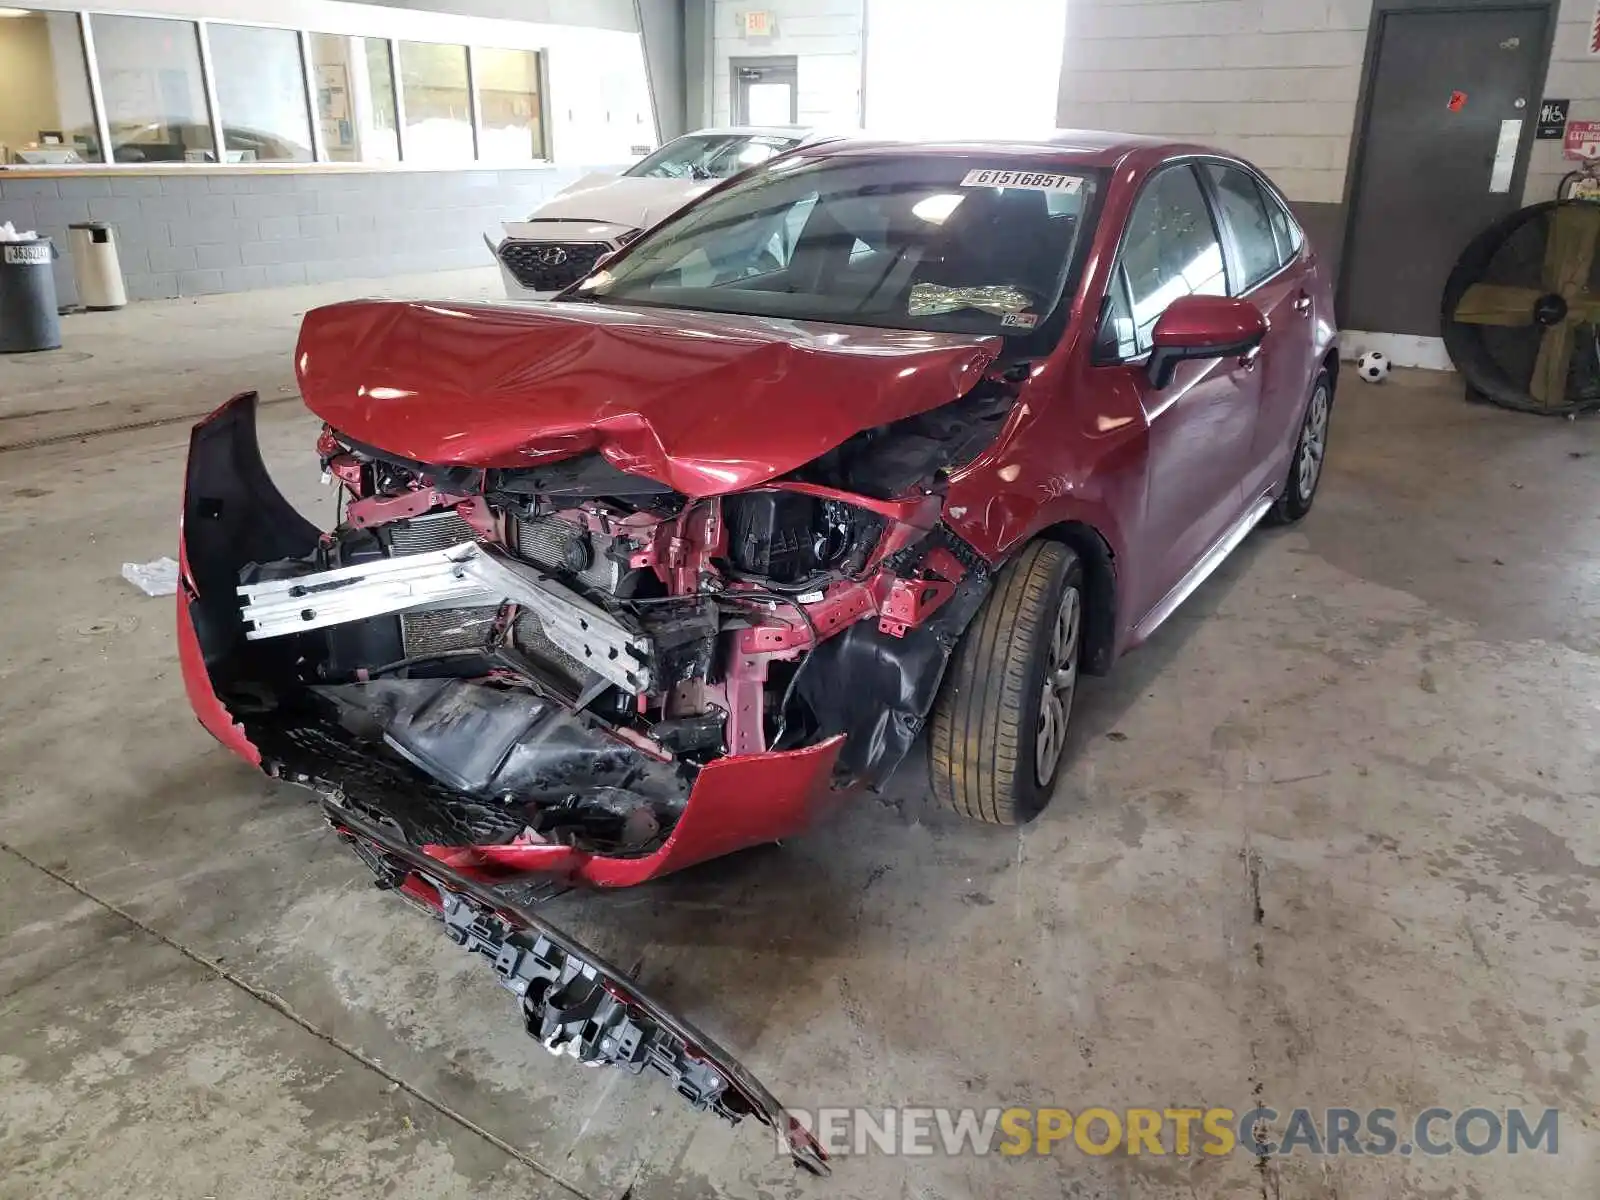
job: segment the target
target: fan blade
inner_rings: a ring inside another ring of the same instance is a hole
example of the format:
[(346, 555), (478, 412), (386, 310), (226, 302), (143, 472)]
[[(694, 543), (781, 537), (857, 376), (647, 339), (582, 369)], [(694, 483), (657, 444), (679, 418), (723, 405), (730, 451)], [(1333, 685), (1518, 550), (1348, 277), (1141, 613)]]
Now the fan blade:
[(1584, 292), (1569, 300), (1569, 321), (1579, 324), (1586, 324), (1600, 328), (1600, 297)]
[(1535, 305), (1542, 295), (1537, 289), (1479, 283), (1467, 288), (1457, 306), (1454, 316), (1456, 322), (1468, 324), (1511, 327), (1524, 327), (1532, 324)]
[(1550, 222), (1543, 276), (1543, 283), (1549, 292), (1568, 295), (1586, 287), (1594, 262), (1597, 238), (1600, 234), (1600, 206), (1585, 202), (1562, 204), (1554, 210)]
[(1574, 350), (1574, 326), (1567, 322), (1562, 322), (1548, 328), (1544, 334), (1533, 372), (1529, 390), (1533, 398), (1547, 408), (1566, 404), (1568, 382)]

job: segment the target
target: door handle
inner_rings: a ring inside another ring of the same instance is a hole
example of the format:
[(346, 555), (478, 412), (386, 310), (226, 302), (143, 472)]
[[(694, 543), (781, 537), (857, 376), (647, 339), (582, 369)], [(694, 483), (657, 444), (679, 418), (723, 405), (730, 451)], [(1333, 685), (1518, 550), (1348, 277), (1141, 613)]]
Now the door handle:
[(1258, 344), (1239, 358), (1239, 367), (1248, 372), (1254, 370), (1258, 364), (1263, 348)]
[(1295, 312), (1302, 316), (1309, 316), (1313, 306), (1313, 301), (1309, 293), (1301, 292), (1292, 304)]

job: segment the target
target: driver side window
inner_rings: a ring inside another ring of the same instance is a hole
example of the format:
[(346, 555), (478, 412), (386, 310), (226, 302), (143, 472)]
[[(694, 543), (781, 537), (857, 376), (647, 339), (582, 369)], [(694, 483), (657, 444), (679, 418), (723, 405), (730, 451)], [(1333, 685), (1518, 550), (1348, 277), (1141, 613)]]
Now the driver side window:
[(1222, 249), (1212, 215), (1191, 164), (1166, 168), (1148, 182), (1128, 220), (1121, 252), (1103, 311), (1098, 341), (1103, 361), (1128, 361), (1151, 351), (1151, 332), (1160, 316), (1172, 302), (1187, 295), (1228, 295), (1228, 285)]

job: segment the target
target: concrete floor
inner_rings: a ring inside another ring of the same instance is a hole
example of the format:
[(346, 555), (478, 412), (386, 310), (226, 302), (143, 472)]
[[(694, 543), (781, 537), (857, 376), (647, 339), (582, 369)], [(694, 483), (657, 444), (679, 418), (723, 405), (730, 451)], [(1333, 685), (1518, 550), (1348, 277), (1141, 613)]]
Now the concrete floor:
[[(1020, 834), (967, 826), (932, 809), (909, 783), (787, 847), (740, 856), (628, 894), (563, 897), (550, 916), (616, 959), (643, 958), (642, 980), (726, 1042), (790, 1104), (1293, 1106), (1560, 1108), (1560, 1154), (1256, 1161), (1250, 1157), (849, 1158), (826, 1184), (797, 1177), (755, 1126), (730, 1129), (686, 1111), (663, 1085), (554, 1061), (518, 1031), (511, 999), (418, 915), (377, 891), (298, 792), (263, 780), (212, 743), (187, 711), (173, 655), (170, 600), (147, 599), (119, 579), (119, 564), (172, 552), (188, 417), (249, 386), (262, 390), (265, 450), (290, 496), (325, 518), (310, 445), (317, 425), (291, 399), (292, 314), (348, 291), (319, 288), (165, 303), (67, 319), (65, 352), (0, 362), (0, 571), (5, 579), (0, 678), (0, 1196), (323, 1197), (952, 1197), (979, 1196), (1558, 1198), (1597, 1195), (1596, 1081), (1587, 1055), (1600, 1030), (1600, 625), (1600, 442), (1594, 422), (1550, 422), (1465, 404), (1447, 383), (1408, 375), (1381, 389), (1348, 382), (1336, 410), (1331, 468), (1318, 509), (1300, 529), (1259, 534), (1152, 642), (1080, 698), (1075, 763), (1045, 817)], [(465, 294), (493, 286), (478, 274), (394, 282), (392, 291)]]

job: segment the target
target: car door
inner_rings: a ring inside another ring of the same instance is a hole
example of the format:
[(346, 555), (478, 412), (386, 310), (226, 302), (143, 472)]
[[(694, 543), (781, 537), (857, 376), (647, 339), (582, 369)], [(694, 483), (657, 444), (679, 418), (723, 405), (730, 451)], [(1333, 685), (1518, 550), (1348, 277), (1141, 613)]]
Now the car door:
[(1252, 300), (1268, 321), (1268, 333), (1260, 352), (1260, 394), (1251, 451), (1240, 481), (1247, 500), (1258, 498), (1285, 479), (1292, 445), (1300, 426), (1302, 408), (1310, 393), (1313, 342), (1312, 297), (1300, 259), (1301, 239), (1296, 226), (1254, 174), (1237, 163), (1206, 161), (1201, 170), (1211, 192), (1229, 253), (1231, 294)]
[(1161, 168), (1146, 184), (1129, 217), (1107, 295), (1096, 350), (1096, 363), (1125, 375), (1121, 383), (1136, 390), (1148, 424), (1145, 513), (1140, 535), (1141, 581), (1135, 597), (1140, 615), (1152, 609), (1180, 582), (1239, 517), (1245, 502), (1240, 484), (1250, 461), (1261, 378), (1255, 355), (1180, 363), (1171, 386), (1156, 390), (1145, 371), (1156, 321), (1172, 302), (1188, 294), (1227, 295), (1228, 279), (1221, 237), (1194, 163), (1186, 161)]

